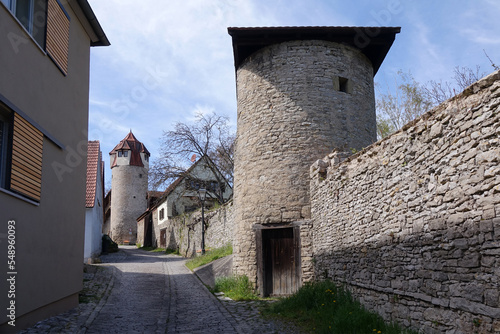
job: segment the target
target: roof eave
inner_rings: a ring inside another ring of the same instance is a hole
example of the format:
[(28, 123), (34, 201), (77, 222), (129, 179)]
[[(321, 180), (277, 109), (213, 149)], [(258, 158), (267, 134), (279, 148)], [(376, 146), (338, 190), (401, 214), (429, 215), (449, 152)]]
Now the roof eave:
[(96, 40), (92, 40), (90, 46), (109, 46), (110, 43), (91, 7), (87, 0), (76, 0), (83, 12), (86, 18), (90, 24), (92, 28), (98, 39)]
[(400, 32), (401, 27), (254, 27), (250, 28), (232, 27), (228, 27), (228, 33), (232, 36), (234, 59), (235, 66), (237, 70), (247, 57), (259, 50), (270, 45), (296, 40), (325, 40), (351, 46), (360, 50), (372, 63), (375, 75), (393, 43), (395, 39), (395, 35)]

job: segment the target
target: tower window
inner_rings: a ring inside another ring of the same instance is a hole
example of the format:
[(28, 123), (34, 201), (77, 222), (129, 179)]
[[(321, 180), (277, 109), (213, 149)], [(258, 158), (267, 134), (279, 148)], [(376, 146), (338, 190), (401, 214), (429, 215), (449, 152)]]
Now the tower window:
[(162, 220), (164, 219), (164, 208), (162, 208), (159, 212), (159, 219)]
[(338, 91), (351, 94), (352, 92), (352, 82), (350, 79), (338, 76), (333, 77), (333, 85), (335, 90)]

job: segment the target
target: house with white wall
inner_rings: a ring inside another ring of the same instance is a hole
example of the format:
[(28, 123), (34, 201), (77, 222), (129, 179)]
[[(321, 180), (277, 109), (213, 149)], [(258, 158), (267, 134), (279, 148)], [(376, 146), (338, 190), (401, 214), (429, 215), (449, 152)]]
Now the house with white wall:
[(102, 160), (102, 154), (99, 141), (89, 141), (87, 153), (87, 172), (86, 195), (85, 231), (84, 256), (84, 263), (91, 262), (101, 254), (102, 248), (102, 230), (104, 214), (103, 204), (104, 196), (104, 163)]
[(137, 243), (146, 246), (166, 247), (165, 237), (166, 229), (170, 219), (181, 214), (188, 213), (200, 208), (200, 203), (198, 195), (198, 190), (202, 188), (207, 189), (205, 207), (212, 207), (216, 202), (221, 203), (227, 202), (232, 196), (233, 191), (231, 186), (208, 156), (203, 156), (198, 160), (181, 176), (174, 181), (142, 215), (137, 218), (138, 226)]

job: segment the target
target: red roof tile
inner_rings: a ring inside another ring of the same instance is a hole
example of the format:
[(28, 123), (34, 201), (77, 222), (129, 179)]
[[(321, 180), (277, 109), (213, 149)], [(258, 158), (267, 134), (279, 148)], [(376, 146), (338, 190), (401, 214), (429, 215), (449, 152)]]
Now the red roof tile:
[[(111, 155), (115, 153), (120, 150), (130, 150), (131, 152), (130, 161), (129, 165), (134, 166), (144, 167), (144, 165), (141, 158), (140, 153), (145, 153), (148, 157), (150, 154), (144, 144), (137, 140), (137, 138), (133, 134), (131, 130), (130, 133), (117, 145), (115, 147), (109, 154)], [(116, 166), (116, 155), (111, 167)]]
[(94, 207), (96, 193), (97, 181), (98, 177), (102, 177), (102, 175), (98, 175), (98, 167), (100, 159), (100, 145), (99, 141), (88, 141), (87, 164), (87, 169), (86, 192), (86, 207), (90, 208)]

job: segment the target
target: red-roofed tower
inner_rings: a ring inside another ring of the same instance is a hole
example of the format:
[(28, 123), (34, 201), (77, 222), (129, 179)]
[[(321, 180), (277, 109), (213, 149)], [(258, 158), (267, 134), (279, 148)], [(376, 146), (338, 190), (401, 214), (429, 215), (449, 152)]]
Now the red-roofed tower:
[(110, 220), (110, 237), (119, 244), (128, 242), (135, 245), (137, 233), (137, 223), (136, 218), (140, 216), (147, 208), (147, 201), (146, 196), (148, 188), (149, 152), (145, 146), (130, 132), (110, 153), (110, 163), (112, 171), (111, 215)]

